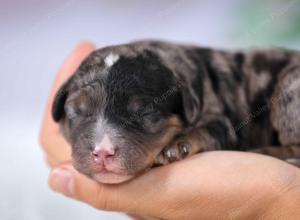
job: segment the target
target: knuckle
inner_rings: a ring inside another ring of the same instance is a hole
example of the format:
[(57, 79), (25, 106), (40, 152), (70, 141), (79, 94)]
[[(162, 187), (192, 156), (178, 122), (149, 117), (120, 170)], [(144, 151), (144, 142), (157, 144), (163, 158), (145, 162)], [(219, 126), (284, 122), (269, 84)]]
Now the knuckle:
[(106, 187), (98, 187), (96, 191), (96, 195), (95, 195), (93, 200), (92, 202), (92, 206), (98, 209), (109, 211), (112, 211), (116, 209), (116, 203), (111, 201), (111, 195), (108, 194), (104, 188)]
[(55, 162), (55, 161), (52, 157), (48, 156), (46, 156), (46, 162), (49, 167), (52, 168), (56, 165), (57, 165)]

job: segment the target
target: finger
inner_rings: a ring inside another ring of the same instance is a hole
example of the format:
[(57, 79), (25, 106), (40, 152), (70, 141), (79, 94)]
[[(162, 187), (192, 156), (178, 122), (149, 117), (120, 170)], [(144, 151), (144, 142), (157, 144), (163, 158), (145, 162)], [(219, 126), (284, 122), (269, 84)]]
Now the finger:
[(48, 163), (51, 167), (56, 166), (61, 163), (71, 159), (71, 149), (68, 143), (67, 142), (59, 132), (59, 128), (57, 132), (47, 132), (42, 135), (41, 140), (41, 146), (43, 147), (45, 154), (45, 156), (50, 163)]
[(90, 43), (85, 42), (78, 45), (77, 47), (66, 60), (59, 71), (56, 77), (46, 108), (42, 127), (40, 137), (41, 146), (43, 147), (46, 153), (50, 155), (51, 159), (53, 157), (52, 164), (58, 164), (53, 161), (57, 160), (58, 163), (62, 161), (67, 159), (67, 160), (71, 158), (71, 154), (69, 145), (59, 133), (59, 126), (53, 120), (51, 114), (51, 109), (54, 97), (58, 89), (63, 83), (66, 80), (71, 76), (78, 67), (84, 58), (96, 48)]
[(45, 128), (48, 131), (52, 131), (57, 132), (58, 127), (56, 123), (52, 120), (51, 113), (51, 109), (54, 98), (56, 93), (59, 88), (74, 72), (78, 67), (85, 57), (92, 52), (95, 48), (92, 44), (88, 43), (80, 43), (66, 60), (59, 71), (56, 77), (52, 90), (51, 90), (47, 105), (46, 110), (44, 121), (47, 125)]
[[(99, 209), (116, 211), (155, 216), (159, 216), (164, 219), (183, 219), (186, 214), (190, 212), (195, 212), (194, 207), (190, 205), (196, 202), (199, 205), (196, 212), (198, 214), (202, 213), (205, 220), (210, 216), (214, 216), (213, 211), (217, 205), (223, 214), (229, 210), (234, 211), (234, 207), (238, 207), (249, 198), (253, 197), (254, 201), (265, 201), (264, 204), (268, 204), (288, 186), (296, 181), (293, 173), (296, 169), (278, 160), (264, 156), (255, 154), (234, 152), (207, 152), (195, 156), (169, 165), (153, 169), (146, 173), (126, 183), (115, 185), (110, 185), (100, 184), (78, 173), (69, 165), (65, 167), (61, 166), (53, 170), (50, 176), (49, 183), (54, 190), (89, 204)], [(262, 189), (259, 194), (253, 194), (259, 185)], [(253, 207), (250, 202), (248, 208)], [(256, 203), (252, 203), (254, 208)]]
[(121, 199), (123, 204), (127, 203), (127, 199), (122, 199), (118, 193), (118, 188), (117, 186), (101, 184), (94, 181), (80, 174), (69, 164), (65, 164), (52, 170), (49, 180), (49, 184), (51, 188), (55, 191), (62, 193), (67, 196), (84, 202), (90, 205), (99, 209), (106, 210), (110, 210), (119, 211), (123, 210), (120, 204)]
[(92, 44), (87, 42), (83, 42), (78, 45), (64, 63), (56, 76), (56, 77), (53, 88), (52, 89), (50, 97), (50, 101), (53, 101), (55, 95), (60, 86), (72, 75), (79, 66), (84, 59), (94, 50), (95, 50), (95, 46)]
[(161, 213), (162, 209), (156, 205), (155, 205), (161, 196), (161, 193), (166, 191), (167, 185), (163, 177), (165, 174), (164, 172), (160, 173), (156, 171), (147, 173), (146, 174), (136, 178), (132, 181), (115, 185), (101, 184), (80, 174), (69, 164), (66, 164), (55, 168), (51, 173), (49, 180), (49, 185), (54, 191), (62, 193), (67, 196), (71, 197), (86, 203), (98, 209), (110, 211), (119, 211), (131, 213), (152, 215), (155, 213)]
[(46, 154), (45, 157), (45, 159), (49, 167), (53, 168), (59, 165), (60, 164), (65, 163), (69, 163), (67, 162), (71, 163), (72, 162), (71, 158), (70, 160), (68, 160), (65, 158), (59, 157), (59, 154), (52, 156), (50, 154)]

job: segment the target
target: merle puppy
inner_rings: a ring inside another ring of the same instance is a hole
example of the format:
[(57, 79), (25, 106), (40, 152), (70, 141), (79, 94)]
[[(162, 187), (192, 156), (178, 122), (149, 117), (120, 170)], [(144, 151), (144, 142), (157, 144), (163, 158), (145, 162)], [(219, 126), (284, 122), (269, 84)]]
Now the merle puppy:
[(154, 166), (164, 165), (200, 152), (214, 150), (252, 150), (274, 156), (296, 163), (300, 153), (300, 86), (300, 56), (298, 52), (278, 49), (241, 51), (232, 52), (156, 41), (141, 41), (133, 43), (103, 48), (90, 54), (71, 78), (59, 90), (53, 105), (53, 117), (56, 122), (60, 122), (63, 134), (72, 146), (74, 165), (79, 171), (100, 182), (107, 183), (117, 183), (125, 181)]

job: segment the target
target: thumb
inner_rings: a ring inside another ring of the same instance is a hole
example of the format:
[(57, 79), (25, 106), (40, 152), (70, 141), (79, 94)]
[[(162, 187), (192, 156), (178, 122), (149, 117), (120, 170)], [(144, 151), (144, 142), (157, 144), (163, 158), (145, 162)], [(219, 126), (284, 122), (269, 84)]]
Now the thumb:
[(129, 197), (124, 196), (124, 188), (122, 184), (118, 185), (110, 185), (98, 183), (79, 173), (70, 164), (66, 164), (61, 166), (54, 168), (51, 173), (49, 179), (49, 185), (54, 191), (59, 192), (69, 197), (79, 200), (88, 204), (98, 209), (110, 211), (124, 211), (128, 212), (130, 208), (130, 212), (135, 209), (134, 204)]
[(175, 174), (178, 172), (172, 172), (171, 166), (156, 168), (130, 181), (119, 184), (101, 184), (77, 172), (71, 164), (65, 164), (53, 169), (50, 175), (49, 182), (50, 187), (55, 191), (88, 204), (98, 209), (109, 211), (116, 211), (152, 216), (164, 216), (171, 213), (169, 211), (169, 206), (172, 200), (172, 196), (176, 188), (174, 180), (178, 179)]

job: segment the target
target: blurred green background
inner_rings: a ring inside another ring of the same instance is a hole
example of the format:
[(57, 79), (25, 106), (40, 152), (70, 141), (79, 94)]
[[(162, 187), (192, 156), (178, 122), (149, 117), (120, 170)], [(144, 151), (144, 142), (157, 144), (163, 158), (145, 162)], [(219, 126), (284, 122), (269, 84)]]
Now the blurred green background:
[(239, 36), (236, 43), (240, 46), (251, 46), (255, 45), (260, 46), (269, 45), (292, 46), (295, 44), (299, 45), (300, 37), (300, 0), (290, 0), (286, 1), (274, 0), (263, 1), (259, 0), (253, 0), (251, 1), (237, 1), (233, 7), (233, 16), (234, 24), (232, 27), (233, 31), (228, 35), (233, 36)]

